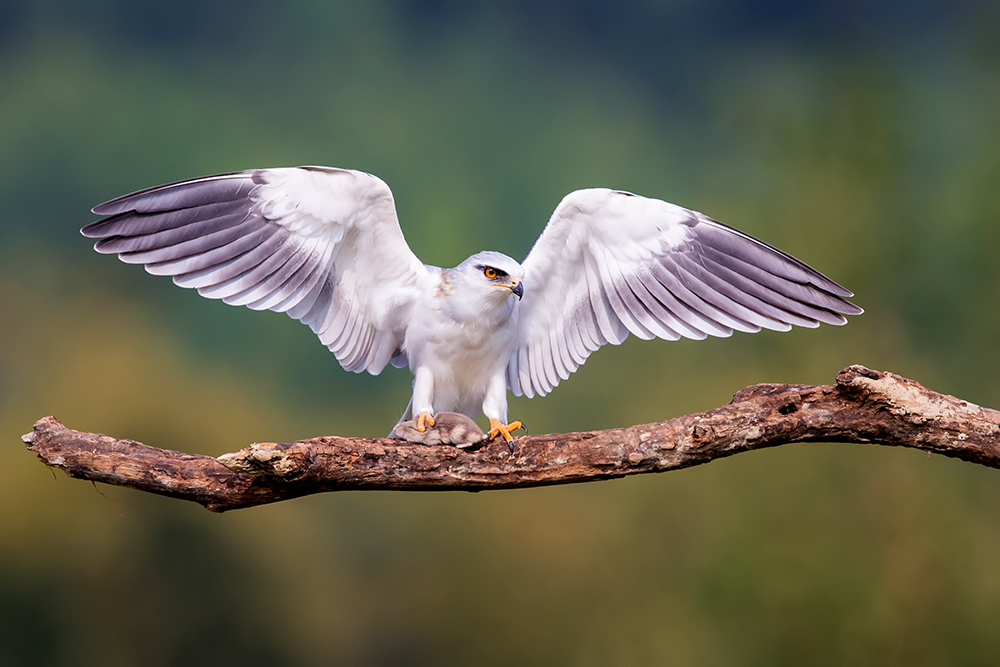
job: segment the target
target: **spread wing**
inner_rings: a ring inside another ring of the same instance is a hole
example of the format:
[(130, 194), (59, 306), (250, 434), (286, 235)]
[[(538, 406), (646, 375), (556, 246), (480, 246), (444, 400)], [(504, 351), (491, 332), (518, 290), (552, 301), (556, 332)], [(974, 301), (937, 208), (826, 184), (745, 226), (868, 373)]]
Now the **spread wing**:
[(429, 271), (409, 249), (400, 230), (390, 189), (379, 179), (364, 172), (320, 167), (253, 170), (206, 177), (147, 189), (98, 205), (93, 212), (107, 217), (82, 228), (84, 236), (100, 239), (94, 247), (100, 253), (115, 254), (124, 262), (144, 265), (150, 274), (171, 276), (178, 286), (197, 289), (201, 295), (254, 309), (283, 312), (311, 327), (347, 371), (378, 373), (391, 361), (398, 366), (406, 365), (405, 353), (400, 349), (413, 301), (431, 278)]
[(862, 309), (843, 299), (853, 294), (803, 263), (777, 249), (699, 213), (658, 200), (606, 189), (577, 190), (563, 199), (523, 264), (525, 292), (519, 306), (517, 342), (507, 368), (507, 384), (518, 395), (544, 395), (583, 364), (590, 354), (606, 343), (621, 344), (630, 333), (644, 339), (704, 339), (707, 335), (728, 336), (734, 331), (756, 332), (763, 328), (784, 331), (795, 325), (814, 328), (821, 322), (838, 325), (846, 323), (845, 315), (861, 314)]

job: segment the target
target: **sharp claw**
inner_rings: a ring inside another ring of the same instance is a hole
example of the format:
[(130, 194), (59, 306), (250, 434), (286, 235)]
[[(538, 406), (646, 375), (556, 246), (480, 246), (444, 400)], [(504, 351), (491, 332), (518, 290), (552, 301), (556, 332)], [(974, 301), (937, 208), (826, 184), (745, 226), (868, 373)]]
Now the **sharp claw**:
[(520, 429), (524, 430), (521, 421), (515, 421), (505, 425), (497, 419), (490, 419), (491, 427), (488, 436), (489, 441), (494, 440), (498, 435), (502, 435), (510, 447), (512, 453), (513, 451), (513, 438), (510, 432), (514, 430)]
[(416, 422), (417, 431), (422, 433), (426, 430), (426, 426), (434, 427), (435, 421), (432, 415), (427, 412), (423, 412), (418, 415)]

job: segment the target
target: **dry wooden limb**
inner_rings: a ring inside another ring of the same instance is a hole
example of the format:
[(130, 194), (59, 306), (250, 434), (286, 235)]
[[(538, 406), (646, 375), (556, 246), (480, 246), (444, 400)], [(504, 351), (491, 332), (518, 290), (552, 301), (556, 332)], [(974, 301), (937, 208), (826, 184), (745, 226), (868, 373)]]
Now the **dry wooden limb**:
[(1000, 467), (1000, 412), (928, 390), (915, 381), (853, 365), (839, 372), (835, 386), (760, 384), (739, 391), (727, 406), (658, 423), (592, 432), (527, 436), (515, 439), (513, 454), (504, 441), (494, 442), (472, 451), (445, 445), (432, 446), (387, 439), (368, 439), (327, 436), (289, 443), (260, 443), (217, 459), (155, 448), (131, 441), (66, 429), (55, 417), (44, 417), (23, 440), (46, 465), (62, 468), (70, 476), (195, 501), (216, 512), (253, 506), (320, 492), (355, 489), (428, 490), (464, 490), (503, 489), (589, 481), (684, 468), (742, 452), (794, 442), (850, 442), (912, 447), (992, 467)]

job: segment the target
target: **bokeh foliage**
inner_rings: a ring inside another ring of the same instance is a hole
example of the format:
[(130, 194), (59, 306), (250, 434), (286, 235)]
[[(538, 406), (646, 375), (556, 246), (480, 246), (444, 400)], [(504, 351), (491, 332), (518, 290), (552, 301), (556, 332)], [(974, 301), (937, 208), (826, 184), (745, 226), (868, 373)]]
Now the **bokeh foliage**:
[(425, 261), (450, 267), (481, 248), (523, 257), (561, 196), (581, 186), (619, 187), (695, 208), (785, 248), (854, 290), (867, 313), (846, 327), (676, 343), (633, 341), (600, 352), (548, 398), (512, 401), (512, 414), (538, 432), (578, 430), (653, 421), (723, 404), (736, 389), (759, 381), (825, 383), (850, 362), (898, 372), (978, 403), (1000, 407), (1000, 267), (1000, 12), (991, 3), (714, 1), (630, 2), (383, 0), (368, 3), (0, 0), (0, 433), (0, 665), (393, 664), (990, 665), (1000, 653), (1000, 495), (997, 472), (911, 452), (855, 446), (789, 446), (666, 475), (574, 487), (479, 494), (345, 493), (214, 516), (195, 506), (53, 476), (21, 449), (18, 438), (39, 417), (54, 413), (71, 426), (214, 455), (255, 442), (324, 434), (379, 435), (388, 430), (409, 397), (409, 374), (347, 375), (307, 329), (281, 315), (225, 307), (94, 253), (77, 232), (92, 205), (129, 190), (191, 176), (258, 166), (323, 164), (371, 170), (392, 185), (408, 243)]

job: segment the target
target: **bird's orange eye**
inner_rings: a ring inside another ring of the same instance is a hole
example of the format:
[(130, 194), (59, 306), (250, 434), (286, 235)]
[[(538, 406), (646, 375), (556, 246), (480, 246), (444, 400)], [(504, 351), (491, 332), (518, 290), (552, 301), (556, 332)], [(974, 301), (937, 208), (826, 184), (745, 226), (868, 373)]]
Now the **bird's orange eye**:
[(489, 279), (493, 279), (497, 277), (498, 273), (494, 268), (490, 267), (486, 267), (484, 270), (484, 275)]

